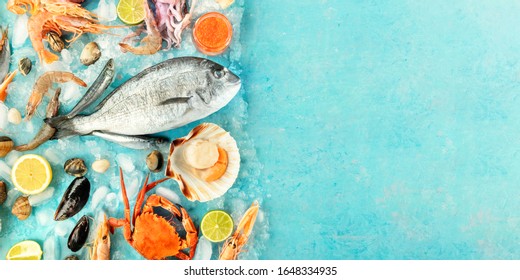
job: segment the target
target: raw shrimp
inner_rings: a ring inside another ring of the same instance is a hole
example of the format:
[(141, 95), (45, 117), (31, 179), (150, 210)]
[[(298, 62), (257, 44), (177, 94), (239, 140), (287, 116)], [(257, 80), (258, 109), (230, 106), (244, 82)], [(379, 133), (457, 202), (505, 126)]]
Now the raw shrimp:
[(5, 79), (0, 85), (0, 101), (4, 102), (6, 98), (8, 93), (7, 92), (8, 85), (9, 85), (17, 73), (17, 70), (16, 70), (13, 72), (5, 78)]
[(33, 88), (33, 91), (29, 99), (28, 103), (26, 107), (26, 120), (30, 120), (36, 109), (41, 102), (44, 96), (51, 87), (53, 83), (65, 83), (71, 81), (83, 87), (87, 86), (85, 82), (73, 74), (68, 72), (55, 71), (51, 71), (43, 74), (36, 82)]
[(137, 47), (133, 47), (125, 43), (125, 41), (134, 36), (139, 36), (142, 30), (137, 31), (137, 32), (126, 37), (123, 42), (119, 44), (123, 52), (129, 51), (134, 54), (141, 55), (147, 55), (154, 54), (162, 48), (162, 38), (156, 24), (155, 19), (152, 12), (149, 7), (147, 0), (143, 0), (145, 3), (145, 11), (146, 13), (145, 22), (148, 34), (141, 41), (141, 45)]
[(109, 228), (106, 215), (103, 222), (98, 226), (98, 231), (97, 236), (95, 240), (90, 254), (91, 256), (91, 260), (110, 260), (110, 247), (111, 245), (109, 232)]

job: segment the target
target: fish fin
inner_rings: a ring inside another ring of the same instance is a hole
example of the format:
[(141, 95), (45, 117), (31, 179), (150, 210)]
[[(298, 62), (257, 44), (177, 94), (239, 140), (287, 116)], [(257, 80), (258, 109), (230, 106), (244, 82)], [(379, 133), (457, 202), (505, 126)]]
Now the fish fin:
[(49, 118), (45, 118), (44, 122), (57, 130), (53, 137), (50, 139), (58, 139), (67, 137), (75, 135), (83, 135), (83, 133), (78, 132), (74, 127), (71, 118), (70, 120), (68, 116), (56, 116), (58, 117)]
[(168, 105), (172, 104), (187, 103), (188, 101), (191, 97), (174, 97), (176, 98), (171, 98), (161, 102), (159, 105)]
[(64, 116), (59, 116), (51, 118), (48, 118), (44, 119), (44, 122), (50, 125), (51, 127), (59, 129), (59, 127), (64, 126), (64, 125), (69, 119), (70, 118), (66, 115)]
[(56, 132), (51, 139), (52, 140), (60, 139), (65, 138), (76, 135), (78, 135), (77, 131), (65, 129), (60, 129), (62, 130), (57, 130)]

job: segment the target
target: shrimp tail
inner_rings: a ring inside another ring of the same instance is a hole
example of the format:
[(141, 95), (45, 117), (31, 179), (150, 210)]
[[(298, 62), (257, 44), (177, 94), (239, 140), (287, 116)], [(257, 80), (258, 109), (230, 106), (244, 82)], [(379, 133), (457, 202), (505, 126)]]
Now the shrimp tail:
[(8, 86), (12, 81), (16, 75), (17, 74), (17, 70), (15, 70), (15, 71), (8, 75), (5, 79), (0, 85), (0, 101), (4, 102), (7, 97), (7, 88)]
[(58, 56), (46, 50), (41, 50), (39, 53), (40, 59), (41, 59), (47, 64), (53, 63), (54, 62), (58, 60), (59, 58)]
[(79, 78), (75, 76), (74, 75), (72, 79), (73, 81), (73, 82), (83, 87), (87, 87), (87, 85), (84, 81)]

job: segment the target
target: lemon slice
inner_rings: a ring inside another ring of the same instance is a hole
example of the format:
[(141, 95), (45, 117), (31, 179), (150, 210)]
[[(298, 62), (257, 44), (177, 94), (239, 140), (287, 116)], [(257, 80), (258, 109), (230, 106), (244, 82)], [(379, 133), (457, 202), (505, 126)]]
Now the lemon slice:
[(145, 19), (145, 15), (144, 0), (120, 0), (117, 6), (117, 14), (121, 21), (129, 25), (135, 25), (141, 23)]
[(18, 243), (13, 246), (8, 252), (6, 256), (6, 260), (40, 260), (43, 253), (39, 244), (34, 241), (30, 240), (26, 240)]
[(219, 242), (223, 241), (230, 236), (233, 230), (234, 225), (233, 220), (229, 214), (223, 211), (219, 210), (214, 210), (205, 214), (203, 218), (200, 226), (203, 236), (212, 242)]
[(52, 171), (49, 162), (41, 156), (33, 154), (29, 154), (21, 157), (16, 161), (12, 169), (12, 173), (11, 175), (14, 186), (23, 193), (29, 195), (41, 193), (49, 186), (52, 178)]

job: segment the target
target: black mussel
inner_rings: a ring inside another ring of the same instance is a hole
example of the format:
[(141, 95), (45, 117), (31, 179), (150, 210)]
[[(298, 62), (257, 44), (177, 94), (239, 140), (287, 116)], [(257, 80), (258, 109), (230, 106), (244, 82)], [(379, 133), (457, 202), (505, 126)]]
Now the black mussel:
[(86, 241), (88, 237), (89, 231), (89, 218), (86, 216), (82, 216), (74, 228), (69, 236), (67, 245), (69, 249), (73, 252), (77, 252), (78, 251), (82, 248)]
[(84, 177), (80, 177), (73, 180), (65, 192), (59, 205), (56, 211), (54, 216), (54, 220), (58, 221), (62, 221), (67, 219), (73, 216), (79, 212), (85, 206), (88, 201), (90, 192), (90, 183), (88, 179)]
[(79, 260), (79, 258), (75, 255), (71, 255), (69, 256), (68, 256), (64, 259), (67, 260)]
[(87, 172), (87, 168), (84, 161), (82, 159), (78, 158), (73, 158), (68, 160), (67, 160), (64, 165), (65, 172), (69, 174), (76, 177), (80, 177), (84, 176)]

